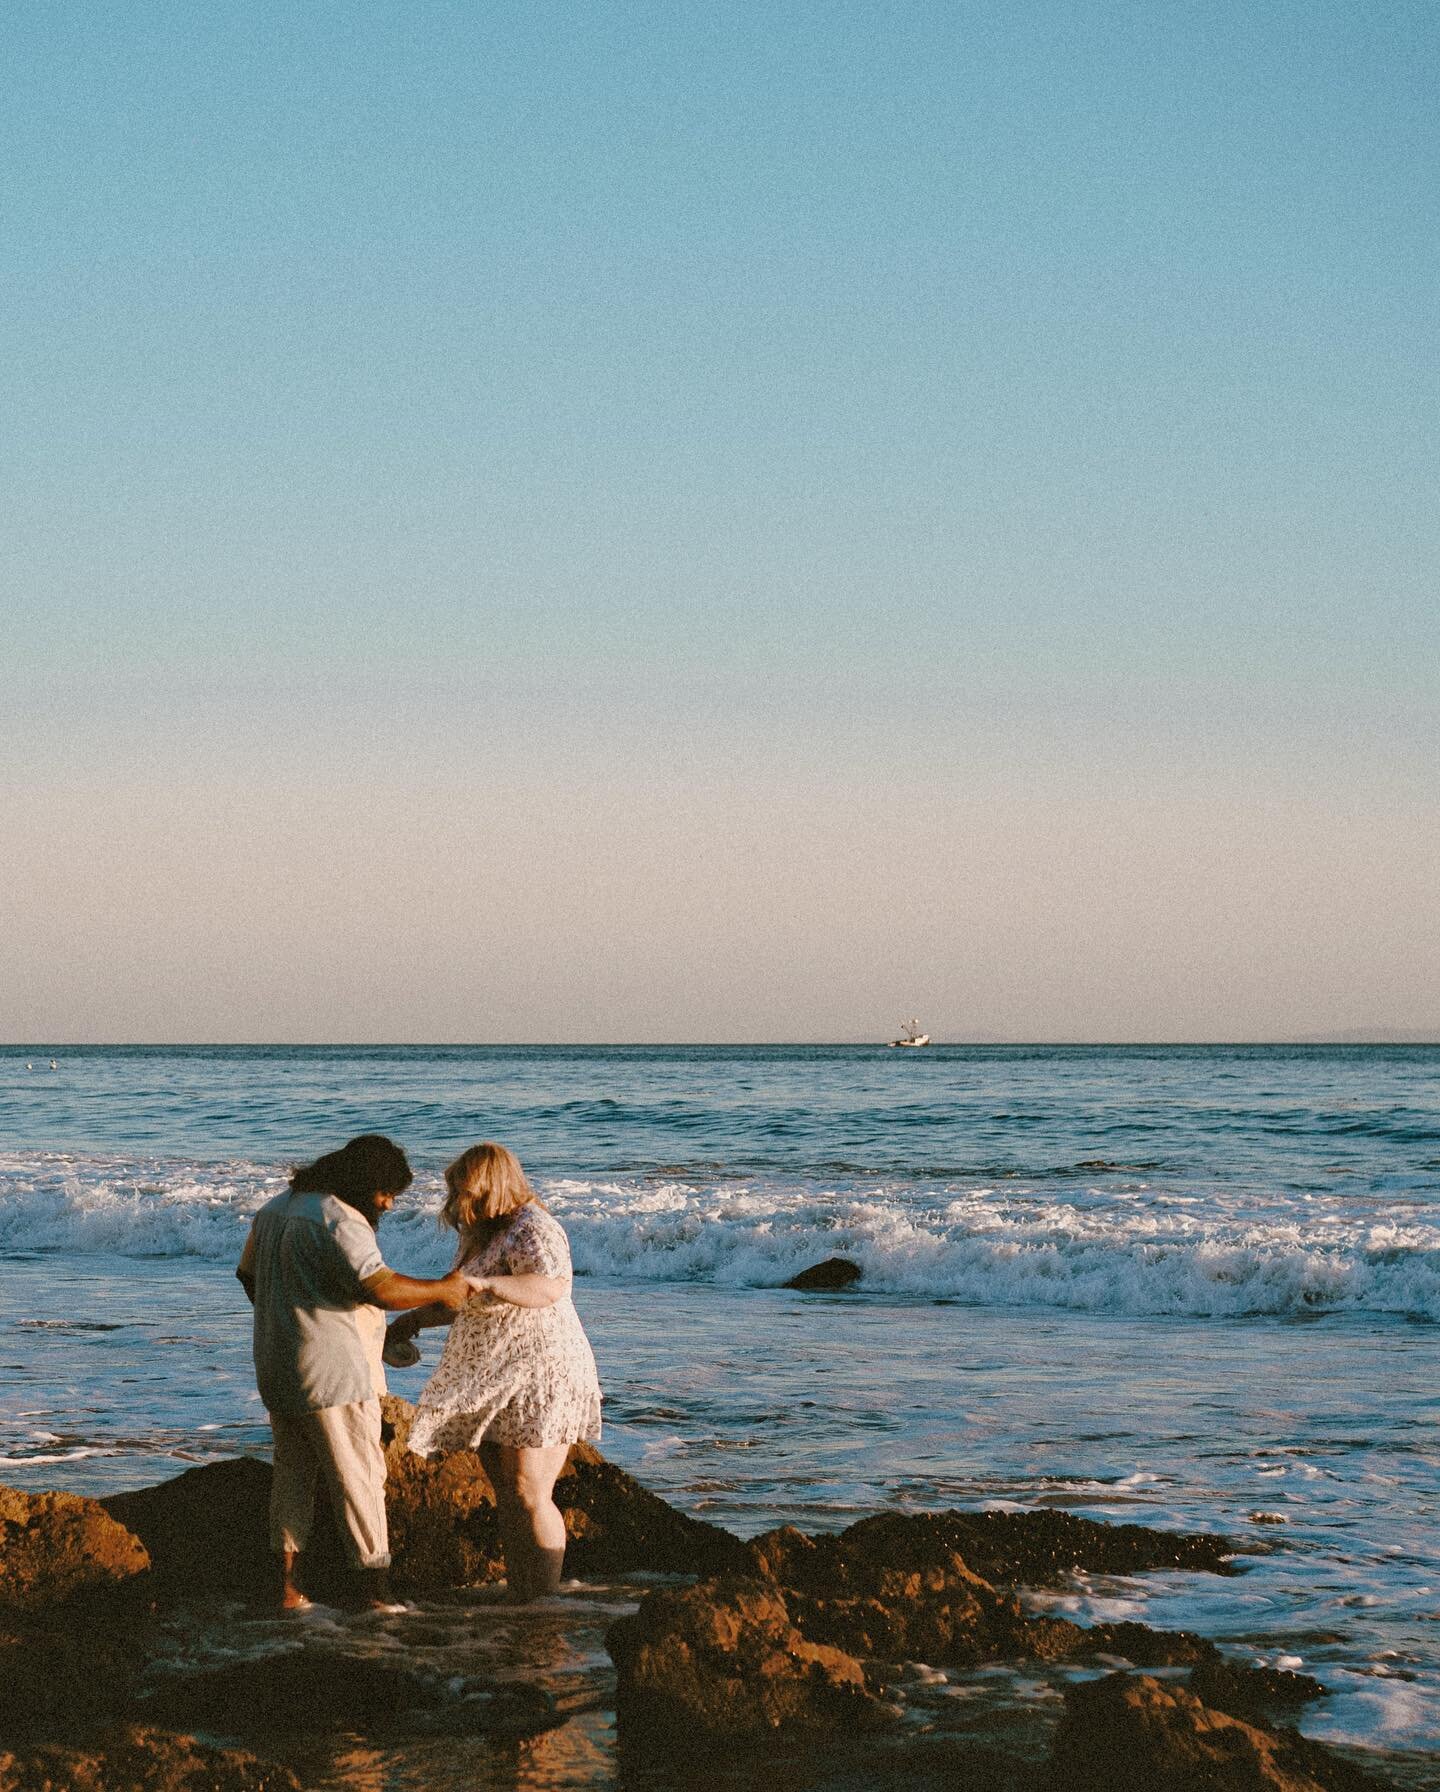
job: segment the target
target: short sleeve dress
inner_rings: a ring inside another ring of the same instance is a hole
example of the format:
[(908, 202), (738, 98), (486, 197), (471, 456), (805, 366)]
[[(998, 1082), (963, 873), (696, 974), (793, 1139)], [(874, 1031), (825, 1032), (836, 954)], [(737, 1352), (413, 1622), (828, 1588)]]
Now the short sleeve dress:
[[(598, 1440), (601, 1434), (601, 1398), (594, 1357), (569, 1293), (548, 1307), (526, 1308), (493, 1299), (475, 1298), (456, 1314), (436, 1370), (422, 1393), (408, 1448), (425, 1458), (488, 1443), (525, 1447)], [(460, 1267), (477, 1276), (531, 1273), (571, 1280), (569, 1243), (560, 1224), (540, 1206), (526, 1203), (503, 1230)]]

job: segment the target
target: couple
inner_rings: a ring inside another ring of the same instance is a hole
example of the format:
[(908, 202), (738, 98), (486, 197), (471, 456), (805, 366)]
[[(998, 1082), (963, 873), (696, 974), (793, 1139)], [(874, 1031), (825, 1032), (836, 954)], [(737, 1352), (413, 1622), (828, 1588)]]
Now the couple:
[[(494, 1489), (512, 1599), (553, 1594), (560, 1582), (567, 1533), (551, 1494), (572, 1442), (600, 1436), (600, 1394), (593, 1356), (570, 1297), (571, 1265), (565, 1232), (538, 1200), (513, 1153), (491, 1142), (473, 1146), (448, 1167), (441, 1222), (457, 1233), (456, 1265), (446, 1277), (427, 1279), (404, 1276), (385, 1265), (375, 1236), (378, 1223), (414, 1178), (404, 1152), (386, 1137), (366, 1135), (296, 1171), (287, 1189), (257, 1212), (236, 1273), (254, 1305), (254, 1352), (258, 1384), (275, 1436), (270, 1541), (283, 1566), (282, 1608), (295, 1611), (309, 1605), (298, 1581), (298, 1560), (311, 1534), (317, 1478), (323, 1477), (349, 1560), (373, 1608), (390, 1605), (380, 1398), (386, 1390), (381, 1356), (397, 1365), (418, 1360), (412, 1338), (422, 1326), (451, 1325), (440, 1363), (422, 1395), (408, 1447), (423, 1456), (476, 1448)], [(401, 1314), (386, 1330), (385, 1311)]]

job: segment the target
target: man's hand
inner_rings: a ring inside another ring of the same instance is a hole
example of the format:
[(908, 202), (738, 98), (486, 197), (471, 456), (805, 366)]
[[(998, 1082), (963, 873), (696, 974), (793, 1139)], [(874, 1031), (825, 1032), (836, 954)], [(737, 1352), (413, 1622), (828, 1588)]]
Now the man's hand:
[(455, 1311), (461, 1309), (471, 1297), (474, 1285), (473, 1279), (457, 1271), (435, 1283), (434, 1297), (438, 1302)]

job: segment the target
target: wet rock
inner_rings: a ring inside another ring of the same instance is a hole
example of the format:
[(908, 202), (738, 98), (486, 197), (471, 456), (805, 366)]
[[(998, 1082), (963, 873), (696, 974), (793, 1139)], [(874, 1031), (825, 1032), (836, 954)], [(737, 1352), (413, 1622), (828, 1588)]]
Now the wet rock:
[(767, 1581), (728, 1577), (648, 1594), (637, 1613), (612, 1624), (605, 1641), (618, 1669), (617, 1716), (629, 1738), (652, 1736), (671, 1748), (721, 1739), (754, 1742), (777, 1734), (872, 1731), (890, 1726), (899, 1713), (871, 1690), (861, 1661), (840, 1648), (806, 1639), (793, 1621), (784, 1590)]
[(230, 1735), (247, 1735), (260, 1726), (267, 1734), (312, 1732), (317, 1729), (375, 1734), (402, 1731), (464, 1735), (532, 1735), (553, 1727), (557, 1721), (553, 1699), (541, 1688), (521, 1682), (499, 1682), (479, 1675), (458, 1679), (387, 1657), (314, 1646), (158, 1675), (142, 1706), (147, 1716)]
[(1118, 1657), (1137, 1667), (1146, 1668), (1203, 1664), (1208, 1667), (1219, 1667), (1221, 1659), (1216, 1645), (1194, 1633), (1183, 1631), (1161, 1631), (1133, 1621), (1120, 1621), (1094, 1625), (1080, 1630), (1084, 1641), (1082, 1652)]
[(753, 1571), (784, 1588), (792, 1615), (807, 1639), (831, 1644), (863, 1657), (892, 1661), (971, 1662), (993, 1658), (997, 1653), (1027, 1654), (1023, 1639), (1027, 1624), (1016, 1600), (1000, 1594), (952, 1551), (934, 1547), (932, 1539), (905, 1521), (886, 1532), (882, 1549), (848, 1539), (848, 1535), (811, 1537), (790, 1526), (763, 1535), (748, 1545)]
[(781, 1285), (785, 1288), (806, 1291), (838, 1290), (848, 1287), (861, 1279), (863, 1272), (861, 1266), (844, 1257), (832, 1257), (807, 1268)]
[(850, 1547), (884, 1555), (897, 1546), (913, 1554), (927, 1547), (938, 1555), (957, 1554), (980, 1576), (995, 1585), (1041, 1587), (1062, 1583), (1075, 1571), (1123, 1575), (1159, 1569), (1229, 1573), (1237, 1572), (1230, 1559), (1238, 1546), (1220, 1534), (1169, 1532), (1131, 1524), (1117, 1525), (1084, 1519), (1068, 1512), (1045, 1510), (1011, 1513), (953, 1511), (922, 1515), (883, 1514), (860, 1521), (839, 1535)]
[(300, 1781), (288, 1769), (245, 1752), (208, 1746), (193, 1738), (133, 1727), (85, 1750), (47, 1744), (19, 1753), (0, 1753), (0, 1792), (300, 1792)]
[(711, 1576), (740, 1570), (745, 1560), (745, 1546), (729, 1532), (678, 1511), (587, 1445), (575, 1445), (554, 1494), (567, 1526), (566, 1573), (585, 1578), (603, 1578), (637, 1571)]
[(1312, 1701), (1326, 1696), (1327, 1689), (1316, 1678), (1292, 1671), (1214, 1660), (1196, 1668), (1187, 1681), (1190, 1690), (1207, 1706), (1250, 1722), (1265, 1722), (1280, 1714), (1292, 1713)]
[(28, 1494), (0, 1486), (0, 1612), (34, 1612), (85, 1593), (115, 1589), (150, 1567), (150, 1559), (141, 1541), (98, 1502), (67, 1493)]
[(1048, 1792), (1244, 1792), (1358, 1792), (1381, 1784), (1319, 1746), (1289, 1731), (1278, 1732), (1210, 1708), (1185, 1687), (1144, 1676), (1117, 1674), (1069, 1689), (1065, 1715), (1057, 1731), (1045, 1784)]

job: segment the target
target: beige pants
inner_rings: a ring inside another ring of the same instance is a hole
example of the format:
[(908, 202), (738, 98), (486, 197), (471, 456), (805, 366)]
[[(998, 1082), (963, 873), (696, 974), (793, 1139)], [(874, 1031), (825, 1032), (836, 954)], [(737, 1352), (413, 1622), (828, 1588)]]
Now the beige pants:
[(305, 1550), (313, 1523), (317, 1476), (323, 1476), (333, 1511), (342, 1528), (342, 1539), (353, 1567), (368, 1569), (390, 1565), (385, 1504), (385, 1463), (380, 1440), (381, 1416), (379, 1399), (326, 1408), (300, 1415), (270, 1414), (274, 1445), (274, 1469), (270, 1509), (271, 1547), (276, 1553)]

